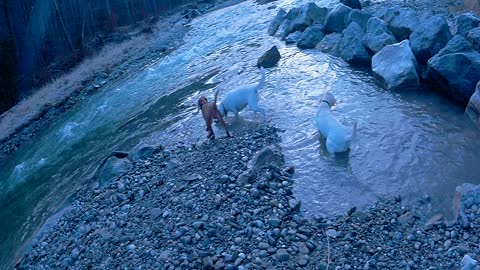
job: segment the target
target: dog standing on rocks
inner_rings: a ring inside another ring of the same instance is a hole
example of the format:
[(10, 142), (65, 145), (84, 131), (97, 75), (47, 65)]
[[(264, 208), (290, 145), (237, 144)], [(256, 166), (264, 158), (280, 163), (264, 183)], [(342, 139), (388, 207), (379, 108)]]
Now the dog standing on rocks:
[(348, 151), (350, 148), (351, 142), (355, 139), (356, 135), (356, 128), (357, 124), (355, 123), (352, 130), (350, 130), (339, 122), (332, 114), (331, 107), (336, 104), (336, 100), (331, 93), (327, 92), (324, 95), (322, 99), (317, 113), (316, 120), (317, 126), (322, 135), (322, 136), (326, 138), (326, 146), (329, 153), (332, 154), (344, 152)]
[(224, 120), (218, 109), (216, 104), (217, 100), (218, 90), (215, 94), (214, 102), (208, 102), (207, 98), (203, 96), (199, 98), (198, 103), (198, 108), (202, 111), (202, 115), (205, 121), (206, 125), (206, 130), (208, 133), (207, 138), (215, 139), (215, 135), (212, 126), (214, 118), (215, 119), (217, 119), (221, 124), (225, 130), (228, 137), (231, 137)]
[(265, 118), (265, 113), (264, 109), (258, 106), (258, 90), (264, 86), (265, 80), (265, 71), (263, 67), (261, 67), (261, 78), (259, 83), (255, 85), (251, 85), (243, 86), (234, 90), (230, 91), (219, 105), (219, 111), (222, 115), (226, 117), (228, 112), (233, 112), (237, 121), (239, 117), (239, 112), (245, 108), (248, 104), (249, 109), (255, 112), (260, 112)]

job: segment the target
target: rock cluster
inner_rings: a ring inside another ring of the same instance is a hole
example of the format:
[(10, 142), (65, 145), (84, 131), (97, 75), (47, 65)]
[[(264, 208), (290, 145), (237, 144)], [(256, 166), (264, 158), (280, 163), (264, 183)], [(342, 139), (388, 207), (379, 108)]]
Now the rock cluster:
[[(363, 9), (358, 1), (351, 1), (343, 1), (332, 8), (318, 7), (313, 2), (294, 8), (287, 12), (281, 9), (272, 22), (268, 34), (277, 36), (289, 44), (294, 43), (301, 49), (317, 48), (325, 52), (336, 55), (353, 65), (370, 65), (376, 76), (387, 89), (397, 91), (414, 90), (419, 88), (421, 82), (425, 82), (450, 97), (456, 102), (466, 106), (475, 90), (475, 86), (480, 79), (480, 17), (472, 13), (465, 13), (457, 16), (453, 22), (452, 33), (444, 14), (436, 14), (431, 10), (422, 12), (410, 7), (393, 6), (371, 14)], [(446, 49), (457, 43), (461, 37), (468, 46), (457, 46), (454, 50)], [(400, 65), (393, 64), (395, 55), (403, 56)], [(374, 72), (381, 69), (385, 72)], [(371, 62), (372, 56), (375, 61)]]
[(91, 268), (160, 269), (384, 269), (459, 269), (478, 269), (480, 225), (477, 218), (480, 213), (480, 188), (468, 186), (458, 198), (459, 223), (443, 221), (442, 216), (436, 216), (425, 223), (418, 214), (403, 207), (399, 198), (380, 201), (368, 211), (361, 211), (354, 208), (338, 218), (307, 218), (302, 215), (300, 202), (292, 195), (294, 167), (285, 166), (281, 149), (277, 145), (279, 138), (274, 128), (264, 127), (240, 133), (233, 139), (225, 138), (190, 146), (179, 146), (161, 151), (135, 161), (131, 169), (106, 186), (92, 190), (85, 190), (53, 228), (33, 240), (29, 250), (15, 269), (87, 269)]

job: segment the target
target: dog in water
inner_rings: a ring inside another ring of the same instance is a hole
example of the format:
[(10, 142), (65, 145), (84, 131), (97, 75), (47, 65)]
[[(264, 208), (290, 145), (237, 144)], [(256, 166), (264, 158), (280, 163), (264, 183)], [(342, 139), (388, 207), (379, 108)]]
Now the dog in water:
[(336, 104), (336, 100), (331, 93), (328, 92), (324, 94), (322, 99), (317, 113), (316, 120), (317, 126), (322, 136), (326, 138), (326, 148), (330, 154), (345, 152), (349, 150), (352, 141), (356, 136), (356, 123), (354, 124), (353, 129), (349, 129), (340, 123), (332, 114), (331, 107)]
[(215, 94), (214, 102), (208, 102), (207, 98), (203, 96), (199, 98), (198, 103), (198, 108), (202, 111), (202, 115), (205, 121), (206, 125), (206, 130), (208, 133), (207, 138), (211, 138), (214, 139), (215, 135), (213, 130), (212, 125), (214, 119), (218, 120), (226, 131), (228, 137), (231, 137), (224, 120), (218, 109), (216, 104), (217, 100), (218, 90)]
[(218, 107), (219, 111), (223, 116), (227, 116), (228, 112), (232, 112), (235, 116), (235, 119), (238, 120), (239, 115), (237, 114), (242, 110), (248, 105), (249, 109), (255, 112), (260, 112), (264, 117), (265, 115), (264, 109), (258, 106), (258, 90), (264, 86), (265, 80), (265, 71), (263, 67), (261, 67), (261, 78), (259, 83), (255, 85), (251, 85), (243, 86), (229, 92), (225, 97)]

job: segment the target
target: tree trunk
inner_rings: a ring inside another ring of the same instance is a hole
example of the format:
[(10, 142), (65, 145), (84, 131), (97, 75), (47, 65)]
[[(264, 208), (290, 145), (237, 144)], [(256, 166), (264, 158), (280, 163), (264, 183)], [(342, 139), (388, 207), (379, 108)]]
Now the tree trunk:
[(74, 52), (74, 47), (70, 37), (70, 35), (67, 30), (61, 13), (59, 8), (57, 0), (53, 0), (55, 5), (56, 11), (59, 17), (60, 22), (65, 36), (67, 40), (69, 46), (72, 52)]

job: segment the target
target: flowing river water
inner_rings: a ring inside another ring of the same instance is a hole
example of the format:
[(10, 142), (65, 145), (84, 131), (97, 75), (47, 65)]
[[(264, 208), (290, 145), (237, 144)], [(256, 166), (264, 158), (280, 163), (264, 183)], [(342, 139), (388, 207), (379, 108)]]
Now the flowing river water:
[[(266, 29), (277, 11), (248, 1), (240, 4), (207, 14), (192, 22), (192, 28), (183, 45), (171, 54), (148, 67), (141, 73), (96, 94), (59, 119), (36, 137), (35, 141), (22, 146), (11, 158), (0, 164), (0, 266), (12, 260), (16, 251), (35, 233), (48, 218), (66, 205), (68, 197), (81, 187), (89, 184), (89, 177), (103, 158), (113, 150), (127, 150), (142, 142), (159, 143), (172, 146), (179, 142), (190, 143), (205, 141), (204, 122), (196, 107), (196, 101), (202, 95), (212, 98), (215, 91), (219, 90), (219, 100), (229, 90), (240, 85), (257, 82), (261, 76), (255, 66), (259, 56), (273, 45), (277, 45), (282, 56), (279, 65), (266, 71), (266, 85), (260, 91), (260, 105), (267, 110), (265, 122), (251, 112), (241, 112), (243, 120), (234, 124), (233, 131), (240, 126), (271, 124), (281, 129), (282, 144), (287, 163), (295, 166), (295, 195), (301, 200), (308, 215), (340, 215), (353, 206), (366, 207), (380, 198), (401, 195), (406, 203), (413, 203), (426, 196), (431, 198), (429, 213), (449, 213), (455, 186), (465, 182), (480, 183), (480, 146), (479, 133), (463, 115), (463, 110), (436, 94), (425, 91), (410, 93), (395, 93), (384, 90), (376, 84), (369, 72), (350, 67), (340, 59), (315, 50), (300, 50), (266, 34)], [(334, 111), (335, 116), (346, 125), (358, 124), (357, 140), (349, 154), (335, 157), (328, 154), (315, 126), (315, 115), (321, 96), (326, 91), (331, 91), (339, 101)], [(287, 9), (303, 1), (281, 0), (276, 5)], [(224, 136), (223, 130), (216, 128), (217, 136)], [(328, 5), (335, 1), (321, 1), (319, 5)]]

